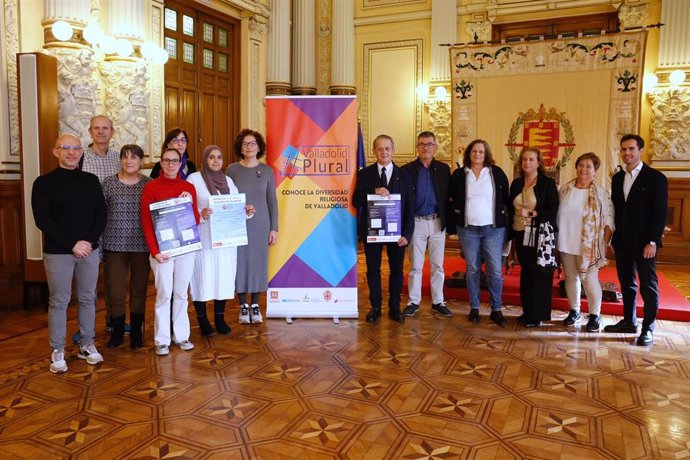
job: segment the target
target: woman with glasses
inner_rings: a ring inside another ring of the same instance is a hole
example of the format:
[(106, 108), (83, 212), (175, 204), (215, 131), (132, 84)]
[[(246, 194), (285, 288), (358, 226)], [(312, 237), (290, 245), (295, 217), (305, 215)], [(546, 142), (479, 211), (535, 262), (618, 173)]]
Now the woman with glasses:
[[(172, 257), (161, 253), (157, 241), (149, 205), (158, 202), (178, 197), (191, 197), (196, 223), (199, 224), (199, 217), (195, 187), (181, 178), (179, 171), (183, 156), (178, 149), (168, 148), (161, 154), (162, 175), (145, 185), (141, 201), (141, 221), (144, 234), (150, 254), (149, 260), (154, 275), (157, 292), (155, 303), (154, 339), (157, 355), (169, 355), (169, 348), (173, 340), (183, 351), (191, 350), (195, 346), (189, 341), (190, 325), (187, 311), (188, 303), (188, 290), (193, 271), (196, 252), (192, 252)], [(172, 335), (171, 332), (171, 314), (172, 316)]]
[(262, 317), (258, 303), (261, 293), (268, 289), (268, 247), (276, 243), (278, 227), (278, 210), (273, 172), (271, 168), (258, 160), (266, 153), (266, 146), (263, 136), (258, 132), (245, 128), (237, 136), (234, 145), (236, 154), (240, 156), (240, 162), (232, 164), (228, 167), (226, 173), (233, 181), (240, 192), (246, 194), (246, 202), (254, 204), (255, 216), (247, 222), (248, 245), (238, 247), (238, 262), (235, 286), (238, 293), (240, 305), (239, 324), (262, 323)]
[[(235, 292), (235, 276), (237, 265), (237, 247), (212, 248), (210, 222), (213, 218), (213, 212), (209, 205), (209, 200), (212, 195), (222, 195), (237, 194), (238, 190), (232, 180), (223, 173), (223, 155), (219, 146), (211, 145), (204, 150), (201, 172), (192, 173), (187, 180), (195, 187), (201, 219), (199, 231), (203, 248), (196, 256), (190, 290), (202, 335), (206, 337), (215, 334), (206, 314), (206, 303), (211, 299), (214, 304), (214, 323), (216, 331), (220, 334), (229, 334), (231, 330), (224, 320), (226, 300), (234, 298)], [(253, 205), (245, 205), (248, 218), (254, 214)]]
[(126, 297), (127, 285), (126, 280), (129, 274), (130, 317), (131, 321), (130, 348), (135, 349), (143, 347), (143, 334), (146, 294), (150, 270), (148, 256), (148, 248), (143, 235), (140, 216), (140, 203), (144, 186), (153, 179), (139, 173), (145, 156), (142, 148), (134, 144), (129, 144), (122, 147), (120, 154), (121, 170), (115, 175), (104, 178), (102, 185), (108, 213), (107, 222), (103, 237), (105, 282), (113, 329), (107, 348), (114, 348), (122, 344), (125, 330)]
[[(186, 131), (185, 131), (180, 128), (175, 128), (167, 133), (164, 140), (162, 150), (163, 151), (170, 148), (177, 150), (182, 156), (182, 162), (179, 169), (182, 179), (186, 179), (190, 174), (195, 173), (197, 169), (194, 163), (189, 158), (187, 149), (189, 141)], [(157, 162), (154, 166), (150, 174), (150, 178), (158, 178), (162, 170), (160, 162)]]

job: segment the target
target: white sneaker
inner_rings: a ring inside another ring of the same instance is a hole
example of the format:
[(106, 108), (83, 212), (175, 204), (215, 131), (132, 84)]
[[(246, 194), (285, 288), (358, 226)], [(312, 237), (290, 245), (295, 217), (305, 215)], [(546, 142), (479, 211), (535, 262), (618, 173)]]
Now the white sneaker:
[(242, 304), (240, 305), (239, 316), (239, 323), (242, 324), (250, 324), (251, 322), (248, 304)]
[(169, 353), (169, 346), (167, 345), (159, 345), (157, 346), (156, 347), (156, 355), (162, 356), (164, 355), (168, 355)]
[(79, 352), (77, 356), (81, 359), (85, 359), (87, 363), (93, 365), (98, 364), (103, 362), (103, 357), (97, 350), (94, 344), (91, 343), (84, 346), (79, 347)]
[(68, 369), (66, 362), (64, 358), (64, 350), (55, 349), (52, 353), (51, 360), (50, 371), (57, 374), (66, 372)]
[(258, 304), (252, 304), (250, 309), (251, 317), (251, 322), (254, 323), (262, 323), (262, 317), (259, 306)]
[(185, 340), (175, 344), (180, 347), (181, 350), (186, 351), (192, 350), (194, 347), (194, 346), (190, 341), (186, 340)]

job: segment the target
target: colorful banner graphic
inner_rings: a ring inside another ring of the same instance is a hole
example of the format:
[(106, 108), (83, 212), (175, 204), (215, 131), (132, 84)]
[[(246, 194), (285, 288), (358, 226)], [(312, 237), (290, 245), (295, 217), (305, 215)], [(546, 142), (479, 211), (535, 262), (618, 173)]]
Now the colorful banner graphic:
[(357, 318), (357, 260), (356, 211), (351, 204), (357, 169), (357, 105), (355, 96), (290, 96), (292, 97), (266, 97), (267, 139), (267, 162), (274, 170), (279, 211), (279, 242), (269, 251), (269, 288), (267, 294), (267, 317), (316, 317)]

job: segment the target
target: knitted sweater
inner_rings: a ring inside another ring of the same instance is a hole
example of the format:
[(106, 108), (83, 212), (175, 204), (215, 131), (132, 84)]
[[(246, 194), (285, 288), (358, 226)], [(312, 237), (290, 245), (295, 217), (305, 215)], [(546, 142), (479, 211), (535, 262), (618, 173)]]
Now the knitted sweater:
[(51, 172), (37, 178), (33, 184), (32, 195), (32, 207), (36, 225), (44, 233), (44, 252), (50, 254), (72, 254), (72, 249), (79, 240), (91, 242), (93, 250), (98, 247), (98, 240), (106, 225), (107, 213), (105, 201), (99, 180), (95, 175), (76, 169), (72, 170), (59, 167)]

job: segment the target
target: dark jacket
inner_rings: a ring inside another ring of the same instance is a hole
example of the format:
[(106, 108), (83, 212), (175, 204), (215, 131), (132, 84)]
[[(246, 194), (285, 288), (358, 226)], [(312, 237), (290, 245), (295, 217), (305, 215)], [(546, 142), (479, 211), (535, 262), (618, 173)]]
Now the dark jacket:
[(614, 218), (615, 226), (612, 242), (614, 248), (623, 247), (629, 250), (642, 250), (647, 243), (654, 241), (660, 248), (662, 244), (662, 236), (666, 220), (668, 191), (668, 180), (661, 172), (644, 164), (633, 183), (626, 202), (623, 191), (625, 173), (624, 169), (619, 171), (612, 177), (612, 200), (615, 214)]
[[(393, 171), (388, 183), (388, 189), (391, 194), (401, 194), (401, 209), (402, 213), (401, 220), (402, 227), (401, 234), (410, 243), (414, 229), (414, 198), (410, 178), (408, 173), (395, 165), (393, 165)], [(367, 194), (375, 194), (375, 189), (380, 186), (380, 178), (378, 171), (377, 162), (357, 172), (357, 181), (353, 198), (353, 204), (356, 208), (364, 210), (359, 213), (358, 234), (362, 241), (366, 242), (368, 217), (367, 198)]]
[[(535, 209), (537, 215), (533, 220), (533, 224), (536, 228), (543, 222), (548, 222), (552, 225), (555, 232), (558, 232), (557, 223), (557, 217), (559, 202), (558, 193), (554, 179), (539, 173), (534, 189), (537, 202)], [(512, 234), (512, 224), (515, 212), (515, 208), (512, 204), (514, 200), (522, 191), (524, 187), (524, 177), (518, 177), (511, 182), (509, 199), (511, 204), (509, 207), (509, 219), (510, 225), (509, 230)]]
[[(489, 169), (494, 187), (494, 227), (502, 228), (511, 225), (508, 220), (509, 210), (511, 203), (509, 197), (509, 183), (507, 177), (501, 168), (493, 164)], [(462, 227), (466, 227), (466, 194), (467, 186), (466, 182), (467, 173), (465, 167), (454, 170), (450, 184), (450, 193), (454, 215), (453, 219), (455, 224)]]
[[(431, 172), (432, 179), (436, 200), (438, 205), (441, 222), (441, 231), (446, 228), (448, 219), (447, 218), (449, 206), (450, 167), (446, 164), (433, 159), (429, 167)], [(416, 189), (419, 171), (419, 169), (424, 167), (420, 161), (417, 159), (404, 165), (402, 168), (409, 173), (413, 192), (416, 193)]]

